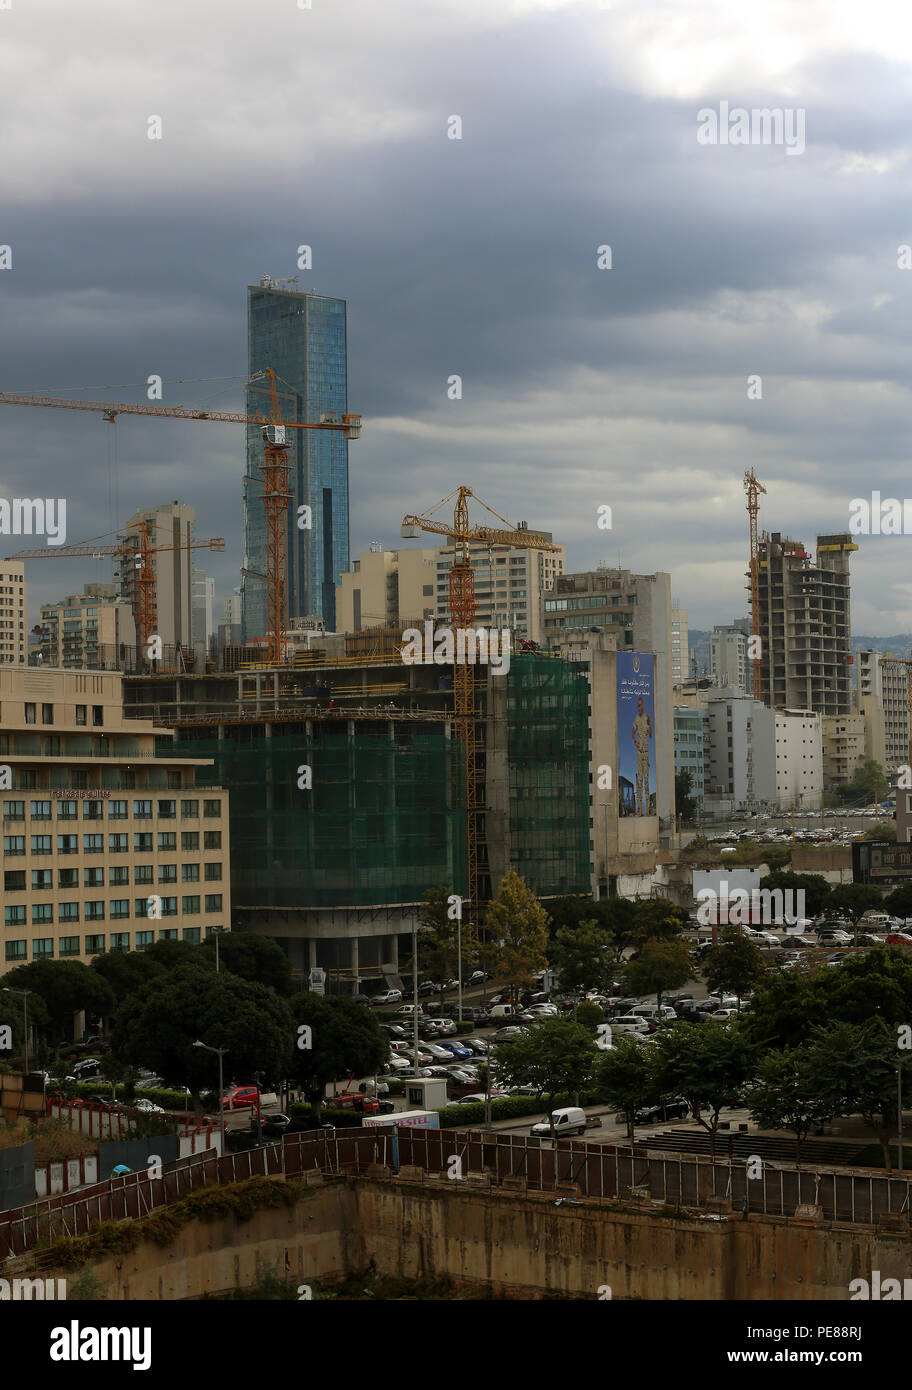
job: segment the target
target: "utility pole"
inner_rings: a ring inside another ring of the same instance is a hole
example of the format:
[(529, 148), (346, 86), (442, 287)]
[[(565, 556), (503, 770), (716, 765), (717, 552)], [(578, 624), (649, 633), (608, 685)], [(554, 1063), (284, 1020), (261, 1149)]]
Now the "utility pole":
[(217, 1054), (219, 1059), (219, 1108), (221, 1143), (221, 1157), (225, 1156), (226, 1152), (225, 1143), (225, 1114), (223, 1088), (223, 1057), (229, 1049), (212, 1047), (197, 1039), (192, 1045)]

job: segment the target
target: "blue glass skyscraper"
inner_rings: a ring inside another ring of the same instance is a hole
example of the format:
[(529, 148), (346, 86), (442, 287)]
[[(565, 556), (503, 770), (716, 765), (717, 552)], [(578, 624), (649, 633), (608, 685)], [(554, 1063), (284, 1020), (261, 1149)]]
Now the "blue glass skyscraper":
[[(285, 421), (319, 423), (322, 413), (333, 411), (339, 416), (348, 410), (346, 301), (282, 288), (266, 276), (259, 286), (248, 286), (248, 373), (251, 378), (271, 367), (277, 375), (282, 415)], [(335, 629), (335, 586), (349, 566), (349, 495), (348, 442), (340, 431), (289, 431), (288, 585), (288, 618), (322, 616), (329, 631)], [(259, 427), (247, 426), (247, 467), (244, 479), (244, 569), (241, 588), (242, 641), (266, 636), (266, 528), (263, 498), (263, 441)], [(247, 411), (268, 414), (268, 396), (264, 390), (247, 389)], [(305, 503), (311, 508), (311, 529), (298, 528), (298, 508)]]

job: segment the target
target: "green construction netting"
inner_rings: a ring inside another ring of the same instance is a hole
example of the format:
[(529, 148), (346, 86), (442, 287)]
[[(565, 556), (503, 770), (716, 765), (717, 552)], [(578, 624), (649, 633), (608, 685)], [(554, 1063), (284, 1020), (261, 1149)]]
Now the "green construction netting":
[(514, 655), (509, 670), (507, 696), (511, 864), (537, 894), (584, 893), (590, 891), (588, 679), (561, 660), (539, 654), (523, 653)]
[[(441, 733), (349, 733), (336, 729), (238, 742), (229, 739), (180, 740), (166, 745), (168, 755), (212, 758), (215, 766), (197, 770), (197, 784), (221, 785), (230, 790), (231, 880), (235, 906), (323, 907), (419, 901), (428, 887), (454, 883), (456, 891), (465, 891), (465, 815), (459, 808), (459, 782), (454, 744)], [(299, 789), (299, 767), (312, 769), (312, 790)]]

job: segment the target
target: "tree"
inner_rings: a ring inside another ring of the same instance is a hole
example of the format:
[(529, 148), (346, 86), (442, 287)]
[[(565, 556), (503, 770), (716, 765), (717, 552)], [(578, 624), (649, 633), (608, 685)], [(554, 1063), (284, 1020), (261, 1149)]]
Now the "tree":
[(862, 759), (858, 765), (851, 781), (835, 788), (837, 794), (844, 804), (861, 805), (877, 797), (889, 788), (889, 781), (881, 765), (873, 759), (867, 757)]
[(912, 917), (912, 882), (896, 888), (885, 898), (882, 905), (884, 910), (892, 915), (902, 918)]
[(113, 1000), (112, 1011), (133, 994), (144, 992), (153, 981), (166, 973), (166, 966), (148, 950), (138, 951), (112, 951), (93, 957), (90, 963), (90, 969), (107, 982), (112, 992)]
[(558, 975), (561, 990), (577, 995), (590, 990), (601, 990), (610, 986), (614, 973), (613, 945), (611, 933), (591, 920), (582, 920), (577, 927), (564, 927), (559, 930), (550, 951), (550, 963)]
[(627, 962), (624, 969), (625, 985), (633, 995), (655, 994), (659, 1008), (664, 992), (681, 986), (694, 977), (694, 968), (690, 951), (686, 943), (680, 941), (653, 939), (645, 942), (636, 956)]
[(683, 824), (691, 824), (696, 817), (698, 806), (697, 798), (693, 795), (693, 773), (688, 769), (683, 769), (675, 774), (675, 806), (680, 815)]
[(838, 885), (831, 890), (827, 910), (836, 913), (841, 913), (851, 921), (856, 945), (858, 932), (858, 922), (865, 912), (880, 905), (882, 901), (882, 896), (878, 889), (859, 883), (847, 883)]
[(831, 889), (825, 877), (818, 874), (798, 873), (784, 869), (777, 869), (762, 877), (759, 886), (760, 890), (782, 890), (782, 894), (804, 892), (804, 915), (815, 917), (827, 908)]
[[(260, 983), (282, 996), (290, 996), (293, 991), (290, 960), (275, 939), (250, 932), (233, 931), (221, 933), (218, 939), (219, 967), (247, 981)], [(199, 949), (214, 968), (216, 939), (215, 934), (208, 936)]]
[(547, 1017), (529, 1026), (519, 1037), (501, 1044), (493, 1061), (493, 1071), (499, 1081), (506, 1085), (535, 1086), (538, 1099), (548, 1096), (549, 1105), (554, 1095), (577, 1094), (587, 1086), (591, 1080), (600, 1055), (589, 1030), (570, 1017)]
[(116, 1058), (125, 1065), (149, 1067), (175, 1086), (188, 1086), (196, 1104), (201, 1090), (210, 1088), (219, 1074), (213, 1054), (193, 1045), (197, 1039), (214, 1048), (226, 1048), (225, 1067), (229, 1077), (251, 1079), (258, 1069), (276, 1081), (285, 1075), (294, 1041), (293, 1021), (287, 1002), (263, 985), (246, 981), (229, 973), (194, 967), (173, 970), (154, 981), (143, 995), (130, 996), (116, 1012), (110, 1047)]
[(327, 1084), (350, 1075), (365, 1076), (381, 1070), (389, 1054), (389, 1041), (375, 1017), (367, 1008), (344, 996), (325, 996), (306, 991), (295, 997), (290, 1008), (296, 1027), (289, 1074), (307, 1091), (314, 1114), (319, 1119)]
[[(693, 1117), (709, 1134), (711, 1154), (715, 1156), (715, 1140), (722, 1108), (737, 1103), (740, 1091), (751, 1072), (753, 1049), (739, 1028), (709, 1020), (698, 1027), (677, 1024), (660, 1036), (654, 1048), (657, 1081), (662, 1094), (684, 1097)], [(708, 1110), (709, 1120), (703, 1115)]]
[(596, 1075), (596, 1085), (600, 1101), (623, 1111), (627, 1123), (628, 1141), (633, 1145), (636, 1112), (647, 1105), (657, 1103), (660, 1097), (653, 1059), (653, 1049), (637, 1043), (632, 1038), (621, 1038), (611, 1049), (602, 1053)]
[[(109, 1014), (114, 1004), (114, 995), (108, 983), (87, 965), (77, 961), (45, 961), (41, 960), (20, 966), (8, 972), (4, 978), (4, 986), (14, 989), (28, 989), (41, 999), (47, 1011), (47, 1018), (53, 1042), (57, 1046), (72, 1037), (73, 1014), (83, 1011), (91, 1017)], [(36, 1017), (31, 995), (29, 1001), (29, 1015), (35, 1021)]]
[(589, 1028), (596, 1028), (598, 1024), (604, 1020), (604, 1010), (593, 1001), (585, 999), (578, 1004), (574, 1016), (579, 1025)]
[(895, 842), (897, 838), (895, 825), (892, 821), (886, 822), (875, 820), (874, 824), (862, 831), (860, 835), (854, 837), (858, 839), (871, 840), (886, 840)]
[(801, 1146), (810, 1131), (832, 1117), (833, 1112), (829, 1103), (818, 1094), (810, 1079), (808, 1043), (795, 1048), (772, 1051), (763, 1056), (757, 1066), (755, 1079), (748, 1092), (747, 1101), (753, 1121), (761, 1128), (791, 1131), (794, 1135), (796, 1163), (801, 1163)]
[(750, 990), (765, 973), (765, 964), (759, 948), (734, 926), (725, 926), (722, 930), (720, 943), (709, 948), (703, 960), (703, 975), (710, 992), (725, 990), (736, 995), (740, 1012), (742, 996)]
[(489, 904), (486, 923), (488, 933), (493, 945), (488, 948), (495, 984), (508, 987), (514, 998), (519, 990), (532, 984), (534, 973), (543, 969), (547, 963), (546, 953), (548, 946), (548, 915), (524, 880), (514, 870), (510, 870), (501, 881), (497, 899)]
[(831, 1114), (859, 1114), (880, 1142), (887, 1171), (893, 1169), (889, 1141), (897, 1116), (897, 1065), (898, 1057), (896, 1032), (883, 1019), (873, 1018), (862, 1024), (839, 1022), (814, 1030), (807, 1054), (807, 1084)]
[(634, 904), (636, 925), (633, 934), (633, 945), (639, 945), (651, 939), (673, 940), (679, 937), (688, 924), (688, 913), (665, 897), (656, 897), (639, 901)]

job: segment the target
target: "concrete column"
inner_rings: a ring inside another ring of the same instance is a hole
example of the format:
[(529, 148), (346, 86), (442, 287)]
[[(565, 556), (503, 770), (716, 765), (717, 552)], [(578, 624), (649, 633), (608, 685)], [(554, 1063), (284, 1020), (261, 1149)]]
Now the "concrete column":
[(361, 985), (361, 981), (359, 973), (359, 940), (357, 936), (350, 938), (351, 953), (351, 966), (354, 982), (355, 992), (360, 992)]

